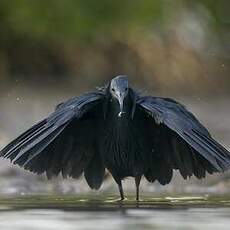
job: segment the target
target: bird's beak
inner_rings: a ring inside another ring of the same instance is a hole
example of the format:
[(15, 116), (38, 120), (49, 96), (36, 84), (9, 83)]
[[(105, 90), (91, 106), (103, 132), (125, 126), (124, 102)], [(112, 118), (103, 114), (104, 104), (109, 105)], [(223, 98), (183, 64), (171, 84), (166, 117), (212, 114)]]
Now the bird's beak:
[(119, 111), (118, 117), (119, 117), (123, 116), (121, 115), (125, 113), (123, 110), (124, 105), (124, 101), (125, 95), (121, 93), (118, 95), (118, 100), (120, 108), (120, 113)]

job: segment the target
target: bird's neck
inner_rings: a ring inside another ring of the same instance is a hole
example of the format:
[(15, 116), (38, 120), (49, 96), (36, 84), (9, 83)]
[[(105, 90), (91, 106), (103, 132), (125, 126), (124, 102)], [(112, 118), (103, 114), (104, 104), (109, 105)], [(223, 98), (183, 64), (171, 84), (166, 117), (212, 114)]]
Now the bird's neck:
[(128, 97), (124, 99), (123, 113), (119, 115), (120, 111), (120, 107), (118, 102), (117, 99), (113, 98), (110, 100), (109, 107), (109, 117), (118, 121), (121, 121), (126, 120), (130, 118), (131, 104), (131, 103)]
[(134, 118), (134, 116), (136, 108), (136, 101), (137, 97), (133, 90), (131, 88), (129, 93), (124, 100), (123, 105), (123, 111), (124, 113), (119, 116), (120, 110), (120, 108), (119, 103), (117, 99), (108, 94), (104, 101), (103, 105), (103, 109), (104, 119), (109, 120), (113, 119), (114, 120), (129, 120)]

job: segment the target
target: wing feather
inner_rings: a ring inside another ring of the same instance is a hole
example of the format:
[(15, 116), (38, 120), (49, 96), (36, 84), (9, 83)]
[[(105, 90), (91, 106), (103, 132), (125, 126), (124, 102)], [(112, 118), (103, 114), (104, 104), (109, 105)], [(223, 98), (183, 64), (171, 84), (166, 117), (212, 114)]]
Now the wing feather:
[(142, 110), (145, 115), (146, 119), (152, 119), (154, 126), (148, 130), (154, 132), (156, 128), (162, 135), (166, 133), (169, 135), (165, 135), (168, 147), (171, 151), (164, 153), (162, 143), (158, 142), (159, 148), (162, 152), (162, 162), (166, 159), (170, 159), (172, 168), (179, 170), (184, 179), (193, 175), (199, 178), (205, 177), (205, 172), (212, 174), (213, 172), (224, 171), (230, 168), (230, 153), (226, 149), (213, 139), (207, 129), (197, 120), (195, 116), (182, 105), (172, 99), (155, 97), (149, 97), (138, 97), (137, 106)]
[[(95, 136), (93, 124), (95, 122), (92, 118), (84, 121), (83, 117), (97, 108), (101, 107), (102, 101), (104, 97), (104, 91), (96, 91), (94, 92), (88, 93), (72, 99), (58, 105), (55, 111), (47, 117), (33, 126), (10, 143), (0, 152), (0, 156), (10, 159), (13, 163), (33, 172), (40, 173), (46, 172), (48, 178), (57, 175), (61, 172), (64, 177), (70, 176), (75, 177), (79, 177), (86, 167), (91, 158), (93, 157), (94, 153), (91, 147), (93, 143)], [(91, 138), (87, 138), (90, 134)]]

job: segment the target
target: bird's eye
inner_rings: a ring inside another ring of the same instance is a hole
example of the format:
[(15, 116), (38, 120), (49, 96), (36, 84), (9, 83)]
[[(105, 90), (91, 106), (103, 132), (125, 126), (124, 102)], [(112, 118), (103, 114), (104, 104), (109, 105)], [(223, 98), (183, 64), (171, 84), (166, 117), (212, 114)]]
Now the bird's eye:
[(129, 89), (126, 87), (125, 90), (126, 91)]
[(112, 91), (115, 92), (115, 90), (116, 89), (112, 88)]

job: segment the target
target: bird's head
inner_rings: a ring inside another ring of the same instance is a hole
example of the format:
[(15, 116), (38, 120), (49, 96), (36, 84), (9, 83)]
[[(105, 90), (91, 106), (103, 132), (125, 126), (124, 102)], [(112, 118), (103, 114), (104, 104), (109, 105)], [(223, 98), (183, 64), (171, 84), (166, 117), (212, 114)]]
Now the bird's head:
[(118, 115), (120, 117), (125, 113), (124, 110), (124, 101), (127, 96), (129, 92), (129, 87), (128, 80), (127, 76), (123, 75), (120, 75), (112, 79), (110, 84), (110, 88), (109, 88), (111, 96), (118, 101), (120, 107), (120, 111)]

